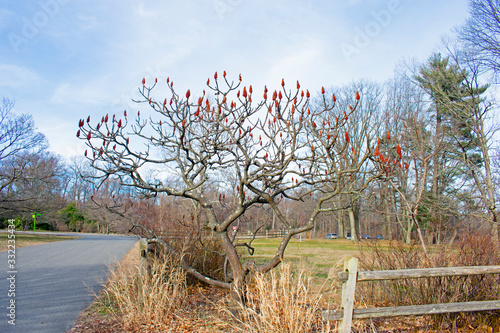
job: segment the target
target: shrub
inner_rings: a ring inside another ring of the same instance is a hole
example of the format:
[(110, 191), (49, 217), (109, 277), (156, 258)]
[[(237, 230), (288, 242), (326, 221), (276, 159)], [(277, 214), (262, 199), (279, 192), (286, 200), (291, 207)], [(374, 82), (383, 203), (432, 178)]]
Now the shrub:
[[(168, 244), (181, 254), (188, 264), (202, 274), (214, 279), (224, 281), (224, 266), (225, 256), (221, 245), (215, 238), (203, 238), (191, 235), (184, 237), (176, 237), (168, 239)], [(161, 245), (156, 245), (152, 246), (153, 252), (157, 254), (157, 258), (161, 258), (163, 255), (163, 249)], [(187, 280), (188, 285), (194, 285), (200, 283), (200, 280), (188, 275)]]

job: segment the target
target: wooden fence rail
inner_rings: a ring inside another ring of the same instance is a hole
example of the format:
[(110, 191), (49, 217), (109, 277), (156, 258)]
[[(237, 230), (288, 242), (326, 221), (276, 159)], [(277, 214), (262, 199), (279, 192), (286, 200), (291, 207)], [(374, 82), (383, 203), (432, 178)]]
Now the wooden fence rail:
[(477, 275), (484, 274), (500, 274), (500, 266), (481, 266), (453, 267), (418, 269), (374, 271), (357, 271), (358, 263), (358, 258), (348, 258), (344, 264), (344, 272), (339, 273), (339, 280), (343, 282), (342, 289), (342, 301), (340, 310), (327, 310), (322, 313), (325, 320), (342, 320), (340, 327), (339, 332), (344, 333), (350, 333), (353, 319), (399, 316), (412, 315), (419, 315), (445, 313), (479, 311), (496, 310), (500, 310), (500, 300), (435, 304), (359, 309), (353, 309), (356, 282), (361, 281), (372, 281), (417, 278), (431, 277), (452, 276)]

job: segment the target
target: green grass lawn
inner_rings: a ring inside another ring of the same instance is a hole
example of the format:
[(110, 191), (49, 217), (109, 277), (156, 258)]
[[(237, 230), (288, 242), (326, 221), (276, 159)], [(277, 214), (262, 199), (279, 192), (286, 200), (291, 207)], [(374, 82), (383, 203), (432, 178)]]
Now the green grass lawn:
[[(16, 249), (22, 247), (41, 244), (58, 241), (61, 241), (79, 238), (77, 237), (63, 236), (40, 234), (27, 234), (15, 233), (15, 245)], [(0, 252), (8, 249), (8, 233), (0, 233)]]
[[(283, 263), (290, 263), (294, 271), (306, 271), (311, 277), (326, 278), (330, 274), (334, 274), (342, 269), (344, 260), (349, 257), (360, 255), (360, 243), (353, 242), (348, 240), (338, 239), (334, 240), (326, 239), (308, 239), (300, 241), (295, 239), (290, 241), (285, 251)], [(242, 254), (245, 260), (253, 260), (258, 264), (264, 263), (274, 256), (280, 243), (281, 239), (277, 238), (272, 238), (268, 239), (255, 239), (252, 244), (255, 248), (254, 256), (250, 256), (246, 251)]]

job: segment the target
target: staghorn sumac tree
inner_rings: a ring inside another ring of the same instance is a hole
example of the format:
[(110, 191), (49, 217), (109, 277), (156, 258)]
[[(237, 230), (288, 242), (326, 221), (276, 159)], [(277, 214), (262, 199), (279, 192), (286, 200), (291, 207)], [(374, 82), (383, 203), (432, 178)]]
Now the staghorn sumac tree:
[[(230, 289), (243, 301), (246, 278), (250, 272), (266, 272), (277, 266), (283, 259), (284, 251), (293, 236), (311, 230), (318, 215), (332, 210), (332, 202), (346, 187), (352, 175), (371, 154), (366, 154), (350, 166), (343, 162), (352, 154), (349, 134), (346, 130), (347, 119), (356, 108), (360, 99), (357, 92), (353, 103), (347, 110), (335, 110), (335, 96), (330, 97), (321, 89), (322, 108), (310, 109), (310, 92), (301, 88), (298, 81), (290, 89), (282, 79), (280, 89), (271, 92), (264, 86), (262, 98), (258, 98), (252, 86), (243, 86), (241, 74), (237, 80), (229, 80), (225, 73), (207, 81), (207, 92), (196, 98), (188, 91), (182, 94), (176, 92), (171, 81), (167, 79), (167, 98), (156, 99), (153, 94), (159, 86), (156, 80), (149, 86), (144, 79), (139, 90), (141, 98), (135, 102), (150, 105), (150, 116), (145, 116), (144, 110), (131, 117), (125, 110), (123, 115), (105, 115), (95, 123), (89, 118), (80, 120), (77, 136), (84, 140), (89, 148), (84, 154), (100, 173), (101, 182), (111, 177), (119, 180), (122, 185), (134, 187), (145, 195), (163, 194), (190, 199), (201, 210), (206, 221), (201, 227), (210, 229), (223, 248), (229, 268), (223, 281), (210, 278), (198, 272), (166, 240), (158, 238), (146, 228), (141, 228), (152, 242), (161, 243), (166, 251), (178, 257), (186, 271), (202, 281), (218, 287)], [(234, 234), (235, 225), (252, 219), (243, 215), (253, 207), (264, 207), (273, 211), (285, 234), (274, 255), (265, 262), (259, 265), (252, 260), (243, 260), (236, 248), (243, 246), (253, 253), (252, 242), (241, 243)], [(315, 199), (315, 206), (306, 222), (300, 224), (290, 220), (280, 207), (283, 200), (304, 200)], [(230, 211), (224, 210), (226, 194), (232, 198)], [(218, 184), (219, 194), (207, 191), (214, 183)], [(160, 177), (167, 175), (171, 178), (168, 182)]]

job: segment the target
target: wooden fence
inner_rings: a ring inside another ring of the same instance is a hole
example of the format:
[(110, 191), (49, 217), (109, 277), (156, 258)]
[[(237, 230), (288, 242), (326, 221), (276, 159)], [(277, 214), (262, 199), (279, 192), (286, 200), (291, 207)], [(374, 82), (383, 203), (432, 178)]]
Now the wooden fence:
[[(251, 237), (260, 238), (281, 238), (287, 235), (286, 230), (266, 230), (258, 232), (256, 235), (250, 232), (238, 232), (237, 238), (253, 238)], [(163, 239), (181, 239), (192, 238), (193, 234), (187, 231), (183, 230), (168, 230), (170, 231), (158, 232), (156, 236)], [(214, 237), (213, 233), (209, 232), (203, 232), (199, 237), (206, 238), (212, 238)]]
[(344, 333), (350, 333), (353, 319), (400, 316), (411, 315), (421, 315), (445, 313), (479, 311), (496, 310), (500, 310), (500, 300), (434, 304), (360, 309), (354, 309), (354, 299), (356, 282), (367, 281), (387, 280), (432, 277), (473, 275), (488, 274), (500, 274), (500, 266), (482, 266), (454, 267), (419, 269), (395, 270), (373, 271), (357, 271), (358, 263), (358, 258), (348, 258), (344, 264), (344, 272), (339, 274), (339, 280), (343, 282), (342, 289), (342, 294), (341, 309), (337, 310), (327, 310), (322, 313), (325, 320), (342, 320), (340, 327), (339, 332)]

